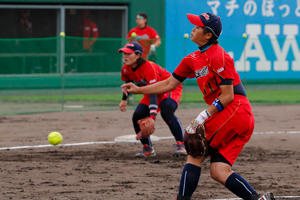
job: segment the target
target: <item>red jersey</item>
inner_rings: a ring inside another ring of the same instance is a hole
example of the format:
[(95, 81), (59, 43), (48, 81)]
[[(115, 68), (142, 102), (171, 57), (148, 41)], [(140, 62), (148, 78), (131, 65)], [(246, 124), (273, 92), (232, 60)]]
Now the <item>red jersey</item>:
[(211, 105), (214, 100), (219, 96), (221, 92), (220, 87), (220, 83), (225, 79), (231, 79), (233, 83), (233, 87), (241, 83), (240, 77), (239, 76), (235, 69), (233, 59), (225, 52), (223, 48), (218, 45), (213, 45), (201, 54), (201, 51), (196, 51), (186, 56), (175, 70), (174, 73), (176, 77), (176, 75), (183, 78), (196, 78), (198, 85), (204, 96), (203, 98), (208, 105)]
[[(146, 61), (146, 62), (134, 70), (129, 66), (125, 65), (122, 68), (121, 75), (121, 79), (124, 81), (133, 81), (136, 85), (141, 86), (150, 85), (168, 78), (171, 76), (171, 73), (166, 70), (155, 63), (150, 61)], [(174, 100), (179, 105), (182, 93), (182, 85), (180, 84), (177, 88), (172, 91), (157, 95), (158, 103), (160, 106), (160, 102), (166, 98), (170, 98)], [(144, 98), (139, 102), (146, 105), (149, 105), (149, 95), (144, 95)]]
[(124, 81), (131, 81), (135, 82), (138, 86), (143, 86), (153, 84), (159, 81), (161, 81), (167, 79), (172, 74), (165, 69), (161, 67), (157, 64), (150, 61), (146, 61), (146, 62), (133, 71), (133, 70), (130, 66), (124, 65), (122, 68), (121, 75), (121, 79)]
[(222, 111), (215, 114), (207, 119), (204, 124), (206, 137), (211, 147), (215, 149), (232, 165), (245, 145), (249, 140), (253, 132), (254, 126), (254, 120), (250, 104), (242, 90), (243, 87), (239, 76), (234, 67), (234, 60), (218, 45), (212, 45), (205, 52), (197, 51), (185, 57), (175, 70), (173, 76), (180, 81), (182, 81), (186, 78), (196, 78), (199, 86), (204, 96), (205, 101), (209, 106), (221, 94), (220, 83), (225, 79), (231, 79), (234, 89), (241, 90), (236, 93), (235, 90), (234, 100), (225, 107)]
[(143, 28), (136, 27), (130, 30), (127, 36), (127, 38), (130, 38), (132, 33), (135, 32), (137, 36), (136, 35), (136, 40), (140, 43), (143, 48), (143, 53), (142, 57), (146, 59), (148, 55), (150, 50), (150, 46), (153, 42), (155, 40), (160, 39), (160, 37), (157, 33), (152, 27), (148, 26), (147, 26)]
[[(86, 38), (95, 38), (95, 39), (99, 37), (98, 29), (96, 23), (90, 19), (86, 18), (83, 21), (83, 37)], [(84, 39), (83, 42), (83, 49), (90, 49), (90, 48), (95, 42), (95, 40), (90, 40)]]

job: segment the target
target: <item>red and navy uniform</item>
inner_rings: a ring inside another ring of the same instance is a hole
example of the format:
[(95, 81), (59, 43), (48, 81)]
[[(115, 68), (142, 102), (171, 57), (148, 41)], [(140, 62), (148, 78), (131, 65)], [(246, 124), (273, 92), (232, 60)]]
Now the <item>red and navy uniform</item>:
[[(150, 116), (154, 117), (159, 110), (162, 117), (168, 126), (176, 141), (183, 143), (183, 130), (180, 122), (178, 118), (174, 114), (179, 104), (181, 98), (182, 92), (182, 84), (172, 91), (157, 95), (144, 95), (134, 112), (132, 119), (136, 135), (140, 130), (137, 120)], [(122, 67), (121, 76), (121, 80), (128, 82), (134, 82), (136, 85), (141, 86), (150, 85), (168, 78), (172, 75), (163, 68), (157, 64), (150, 61), (146, 61), (134, 69), (129, 66), (125, 65)], [(152, 145), (150, 138), (144, 138), (140, 140), (142, 144)], [(124, 94), (123, 97), (124, 100)]]
[[(121, 75), (121, 79), (126, 82), (131, 81), (140, 86), (150, 85), (168, 78), (171, 76), (171, 73), (166, 70), (155, 63), (150, 61), (146, 61), (146, 62), (134, 69), (133, 70), (130, 66), (124, 65), (122, 68)], [(161, 101), (167, 98), (173, 99), (179, 106), (179, 102), (181, 98), (182, 92), (182, 85), (179, 85), (175, 90), (158, 95), (157, 94), (157, 99), (158, 105), (159, 105)], [(144, 95), (144, 96), (140, 102), (142, 104), (148, 105), (149, 107), (149, 95)]]
[(233, 85), (234, 91), (234, 100), (221, 111), (206, 120), (204, 126), (205, 124), (207, 138), (211, 147), (216, 150), (232, 165), (241, 151), (244, 145), (247, 143), (251, 136), (254, 128), (254, 120), (250, 104), (246, 96), (245, 90), (239, 76), (234, 67), (234, 61), (219, 45), (215, 44), (213, 45), (209, 45), (199, 51), (194, 52), (185, 57), (173, 73), (173, 76), (180, 81), (186, 80), (184, 78), (196, 78), (198, 85), (204, 96), (203, 98), (208, 105), (211, 105), (216, 98), (220, 96), (221, 92), (220, 85)]
[(150, 47), (154, 40), (160, 39), (160, 37), (155, 30), (151, 27), (147, 25), (143, 28), (135, 27), (130, 30), (127, 36), (127, 38), (130, 38), (132, 33), (135, 32), (137, 36), (136, 35), (136, 40), (140, 43), (143, 48), (143, 52), (142, 57), (145, 59), (147, 59), (147, 57), (150, 51)]

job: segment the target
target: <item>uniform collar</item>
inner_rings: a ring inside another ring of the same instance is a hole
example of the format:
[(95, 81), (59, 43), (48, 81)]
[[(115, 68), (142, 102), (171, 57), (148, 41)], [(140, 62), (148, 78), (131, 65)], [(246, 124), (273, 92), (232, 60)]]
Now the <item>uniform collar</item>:
[(145, 25), (145, 26), (141, 28), (139, 27), (137, 27), (141, 30), (146, 29), (147, 25)]
[(203, 53), (210, 47), (213, 45), (210, 43), (208, 43), (200, 47), (199, 48), (200, 52)]

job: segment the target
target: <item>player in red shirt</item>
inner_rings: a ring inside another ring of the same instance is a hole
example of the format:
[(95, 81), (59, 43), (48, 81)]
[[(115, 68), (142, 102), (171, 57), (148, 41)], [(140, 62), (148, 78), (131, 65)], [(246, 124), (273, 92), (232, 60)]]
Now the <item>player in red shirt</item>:
[(139, 42), (142, 46), (143, 48), (143, 52), (142, 57), (147, 60), (150, 51), (154, 54), (156, 47), (160, 47), (161, 41), (160, 37), (155, 30), (151, 27), (147, 25), (148, 21), (148, 16), (144, 13), (138, 13), (136, 17), (136, 21), (137, 27), (132, 28), (129, 32), (127, 36), (130, 42), (135, 40)]
[[(159, 110), (163, 119), (169, 127), (177, 143), (177, 149), (174, 153), (174, 155), (187, 155), (183, 143), (183, 130), (180, 122), (174, 114), (179, 104), (182, 93), (182, 86), (180, 83), (174, 90), (157, 95), (156, 94), (148, 95), (144, 95), (144, 96), (136, 108), (132, 118), (133, 123), (136, 134), (140, 133), (140, 128), (137, 121), (150, 116), (154, 121)], [(136, 85), (141, 86), (150, 85), (168, 78), (172, 75), (168, 71), (157, 64), (146, 60), (141, 57), (143, 50), (140, 44), (136, 42), (130, 42), (118, 51), (123, 53), (123, 61), (124, 65), (121, 71), (121, 79), (126, 82), (134, 82)], [(149, 136), (148, 138), (142, 138), (141, 141), (144, 150), (136, 155), (138, 157), (143, 157), (154, 156), (155, 153)], [(126, 111), (127, 101), (127, 95), (123, 94), (122, 100), (119, 106), (121, 111)]]
[(84, 39), (83, 38), (82, 48), (85, 50), (89, 50), (87, 51), (92, 52), (93, 49), (92, 48), (96, 40), (99, 36), (99, 33), (97, 25), (90, 17), (90, 11), (88, 10), (82, 10), (82, 17), (79, 21), (77, 28), (76, 36), (83, 37)]
[[(199, 46), (199, 50), (186, 56), (168, 79), (147, 87), (137, 87), (129, 83), (122, 85), (123, 90), (133, 93), (154, 94), (168, 91), (174, 88), (187, 78), (196, 78), (199, 87), (203, 94), (208, 107), (199, 114), (186, 129), (186, 133), (195, 133), (196, 126), (200, 124), (204, 124), (206, 136), (209, 146), (209, 154), (211, 159), (210, 172), (212, 178), (223, 185), (236, 195), (245, 200), (274, 200), (273, 193), (267, 193), (260, 197), (250, 184), (238, 174), (234, 172), (231, 168), (243, 147), (249, 140), (253, 132), (254, 126), (254, 120), (250, 104), (246, 96), (246, 92), (238, 74), (235, 69), (233, 60), (218, 44), (218, 38), (222, 30), (222, 26), (220, 18), (210, 13), (204, 13), (199, 15), (188, 14), (188, 18), (191, 23), (195, 25), (191, 34), (191, 40)], [(201, 166), (205, 157), (193, 157), (189, 154), (182, 173), (177, 200), (190, 199), (198, 184), (201, 172)]]

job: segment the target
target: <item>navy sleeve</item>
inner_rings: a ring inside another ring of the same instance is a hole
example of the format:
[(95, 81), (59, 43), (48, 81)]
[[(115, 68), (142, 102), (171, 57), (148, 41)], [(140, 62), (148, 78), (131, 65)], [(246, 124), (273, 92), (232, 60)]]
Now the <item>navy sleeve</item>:
[(183, 77), (178, 75), (174, 72), (173, 71), (172, 75), (174, 78), (181, 82), (183, 82), (186, 78), (187, 77)]

